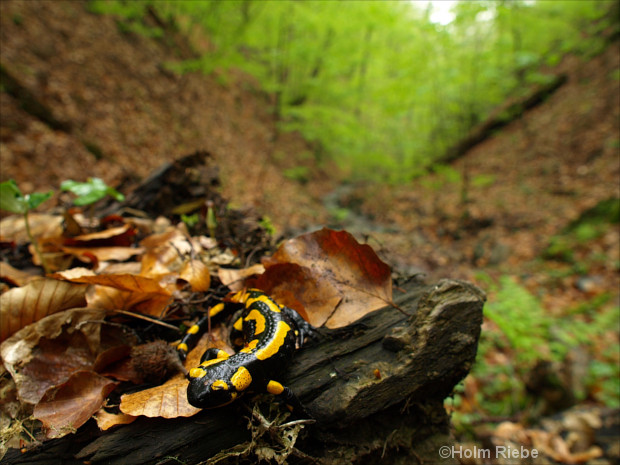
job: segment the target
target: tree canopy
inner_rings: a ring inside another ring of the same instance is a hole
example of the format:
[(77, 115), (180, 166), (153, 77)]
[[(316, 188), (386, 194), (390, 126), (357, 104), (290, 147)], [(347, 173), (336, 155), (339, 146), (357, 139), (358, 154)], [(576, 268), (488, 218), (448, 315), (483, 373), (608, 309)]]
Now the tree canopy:
[[(226, 71), (235, 68), (256, 76), (263, 89), (274, 96), (274, 113), (283, 131), (298, 130), (311, 144), (317, 161), (330, 157), (352, 176), (378, 176), (386, 180), (405, 181), (422, 172), (503, 101), (537, 83), (544, 83), (554, 77), (540, 70), (556, 65), (567, 52), (587, 54), (599, 51), (603, 40), (598, 32), (609, 26), (611, 1), (477, 1), (457, 2), (453, 7), (454, 20), (444, 25), (431, 21), (432, 6), (426, 2), (380, 1), (259, 1), (255, 0), (209, 1), (165, 1), (152, 3), (159, 13), (188, 29), (198, 27), (206, 32), (209, 42), (208, 51), (197, 60), (175, 65), (176, 70)], [(131, 9), (145, 6), (96, 2), (94, 7), (129, 14)]]

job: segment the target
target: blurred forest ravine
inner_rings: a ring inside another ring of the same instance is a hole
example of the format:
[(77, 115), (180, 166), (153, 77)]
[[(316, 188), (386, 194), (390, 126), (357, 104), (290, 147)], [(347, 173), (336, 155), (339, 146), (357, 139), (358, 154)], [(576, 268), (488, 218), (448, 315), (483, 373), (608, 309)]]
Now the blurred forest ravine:
[[(542, 417), (572, 408), (597, 409), (617, 415), (620, 404), (619, 303), (620, 231), (620, 46), (617, 20), (601, 32), (597, 50), (590, 54), (566, 52), (553, 63), (535, 63), (544, 74), (563, 78), (561, 85), (526, 110), (522, 108), (476, 144), (449, 160), (441, 157), (487, 121), (496, 119), (533, 93), (541, 83), (523, 81), (522, 92), (505, 97), (455, 131), (454, 139), (429, 151), (417, 171), (415, 159), (401, 161), (406, 179), (390, 174), (399, 171), (399, 157), (390, 158), (385, 171), (380, 170), (382, 138), (373, 142), (372, 177), (339, 162), (320, 138), (309, 135), (307, 128), (282, 125), (313, 117), (299, 112), (304, 96), (286, 112), (279, 109), (283, 95), (262, 85), (259, 78), (242, 69), (180, 70), (169, 63), (192, 63), (216, 46), (200, 28), (172, 20), (165, 9), (139, 2), (140, 16), (100, 13), (98, 1), (0, 1), (0, 182), (14, 178), (24, 192), (57, 189), (63, 180), (99, 177), (124, 192), (166, 162), (203, 149), (213, 155), (220, 170), (222, 195), (235, 207), (250, 207), (267, 218), (281, 238), (327, 225), (345, 229), (372, 245), (398, 275), (425, 274), (433, 278), (448, 277), (472, 281), (489, 293), (477, 364), (445, 407), (452, 410), (456, 437), (464, 443), (489, 438), (500, 421), (508, 422), (524, 434)], [(403, 154), (415, 151), (417, 134), (395, 128), (380, 137), (402, 142)], [(462, 89), (452, 95), (436, 94), (447, 115)], [(355, 95), (381, 91), (359, 78)], [(378, 133), (391, 124), (386, 115), (374, 115)], [(433, 73), (427, 73), (414, 83), (432, 87)], [(618, 15), (617, 2), (608, 2), (612, 19)], [(331, 36), (326, 32), (321, 46), (328, 50)], [(317, 130), (331, 126), (328, 117)], [(374, 38), (371, 26), (363, 37)], [(308, 60), (321, 68), (313, 55)]]

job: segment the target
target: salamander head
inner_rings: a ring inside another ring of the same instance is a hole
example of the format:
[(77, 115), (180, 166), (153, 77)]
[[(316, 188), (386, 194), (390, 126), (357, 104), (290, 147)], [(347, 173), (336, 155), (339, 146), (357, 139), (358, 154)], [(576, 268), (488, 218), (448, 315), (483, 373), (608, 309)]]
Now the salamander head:
[(218, 363), (206, 366), (200, 366), (189, 371), (189, 384), (187, 392), (187, 397), (190, 404), (198, 408), (214, 408), (223, 406), (233, 401), (246, 389), (251, 385), (252, 378), (248, 370), (244, 366), (236, 367), (230, 364), (228, 360), (223, 360)]
[(195, 407), (200, 408), (213, 408), (225, 405), (235, 400), (238, 395), (227, 374), (224, 366), (212, 366), (204, 368), (200, 367), (190, 370), (189, 383), (187, 391), (187, 397), (190, 404)]

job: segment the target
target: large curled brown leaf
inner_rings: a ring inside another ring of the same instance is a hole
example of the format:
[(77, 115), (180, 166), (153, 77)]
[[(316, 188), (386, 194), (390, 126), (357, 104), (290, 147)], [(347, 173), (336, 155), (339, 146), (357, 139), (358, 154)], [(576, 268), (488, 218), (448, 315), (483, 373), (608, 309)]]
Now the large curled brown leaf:
[(96, 412), (100, 409), (109, 393), (113, 390), (117, 383), (111, 380), (91, 371), (77, 371), (72, 374), (67, 381), (60, 385), (49, 388), (39, 403), (35, 407), (33, 416), (42, 422), (48, 438), (57, 438), (73, 432), (87, 421)]
[(86, 283), (96, 285), (94, 294), (87, 299), (90, 307), (112, 310), (118, 309), (131, 310), (155, 316), (159, 316), (172, 298), (173, 286), (163, 287), (158, 279), (126, 273), (120, 274), (82, 275), (70, 276), (66, 273), (57, 275), (62, 276), (69, 281), (77, 283)]
[(304, 308), (311, 325), (332, 328), (345, 326), (371, 312), (392, 303), (392, 287), (390, 267), (380, 260), (372, 248), (365, 244), (359, 244), (353, 236), (345, 231), (336, 231), (325, 228), (319, 231), (299, 236), (283, 243), (272, 257), (263, 261), (267, 271), (250, 285), (255, 285), (285, 304), (287, 300), (297, 301)]
[(101, 321), (105, 314), (100, 310), (82, 308), (67, 310), (53, 314), (23, 328), (3, 342), (0, 346), (0, 356), (5, 367), (14, 379), (21, 402), (36, 404), (48, 388), (66, 381), (72, 372), (91, 368), (95, 360), (95, 355), (101, 345), (100, 331)]
[(87, 305), (85, 295), (88, 286), (47, 278), (42, 278), (31, 282), (25, 286), (9, 290), (0, 296), (0, 342), (4, 340), (17, 331), (30, 324), (39, 320), (48, 315), (68, 309)]

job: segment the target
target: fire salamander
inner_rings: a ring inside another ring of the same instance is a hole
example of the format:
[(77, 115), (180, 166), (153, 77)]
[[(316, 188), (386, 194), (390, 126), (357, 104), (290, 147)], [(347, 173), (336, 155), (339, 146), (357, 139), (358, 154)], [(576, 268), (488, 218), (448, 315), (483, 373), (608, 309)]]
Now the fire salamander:
[[(232, 356), (221, 349), (211, 348), (205, 351), (198, 366), (190, 370), (188, 374), (189, 383), (187, 397), (190, 404), (198, 408), (212, 408), (222, 406), (230, 403), (246, 392), (268, 392), (283, 400), (290, 410), (303, 412), (303, 408), (291, 390), (273, 379), (291, 360), (295, 350), (302, 345), (305, 337), (314, 333), (314, 329), (294, 310), (280, 305), (260, 290), (251, 289), (236, 293), (228, 300), (245, 305), (241, 315), (234, 323), (230, 338), (234, 345), (241, 348)], [(213, 318), (227, 308), (226, 304), (220, 303), (211, 308), (210, 313), (188, 329), (177, 348), (181, 359), (185, 358), (191, 346), (196, 344), (200, 332), (207, 326), (209, 317)], [(243, 340), (243, 346), (234, 343), (239, 340)]]

